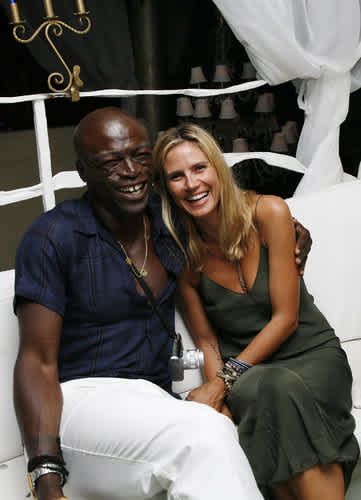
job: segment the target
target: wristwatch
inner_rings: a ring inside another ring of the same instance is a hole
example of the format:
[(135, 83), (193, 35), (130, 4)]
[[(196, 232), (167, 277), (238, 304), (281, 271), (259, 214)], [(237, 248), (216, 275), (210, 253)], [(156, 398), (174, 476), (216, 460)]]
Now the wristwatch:
[[(59, 475), (60, 479), (60, 486), (62, 487), (65, 483), (66, 479), (61, 468), (56, 464), (51, 463), (47, 463), (35, 468), (33, 471), (32, 471), (27, 474), (28, 483), (32, 495), (35, 500), (36, 498), (36, 493), (35, 489), (37, 480), (41, 477), (47, 474), (52, 473)], [(59, 500), (66, 499), (66, 497), (60, 497)]]

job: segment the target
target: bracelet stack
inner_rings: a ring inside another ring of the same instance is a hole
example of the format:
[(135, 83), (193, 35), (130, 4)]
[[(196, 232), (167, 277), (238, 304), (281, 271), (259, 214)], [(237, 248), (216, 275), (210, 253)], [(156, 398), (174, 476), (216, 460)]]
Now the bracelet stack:
[(236, 380), (246, 371), (253, 366), (253, 365), (241, 360), (233, 358), (229, 358), (222, 368), (218, 370), (216, 375), (224, 381), (225, 387), (225, 392), (227, 396), (232, 388)]
[[(36, 499), (36, 484), (38, 479), (47, 474), (57, 474), (59, 477), (59, 481), (60, 487), (63, 487), (67, 481), (68, 471), (65, 466), (65, 463), (61, 451), (59, 442), (59, 454), (55, 455), (39, 455), (29, 460), (27, 469), (28, 473), (27, 476), (29, 485), (33, 498)], [(62, 496), (59, 500), (66, 498)]]

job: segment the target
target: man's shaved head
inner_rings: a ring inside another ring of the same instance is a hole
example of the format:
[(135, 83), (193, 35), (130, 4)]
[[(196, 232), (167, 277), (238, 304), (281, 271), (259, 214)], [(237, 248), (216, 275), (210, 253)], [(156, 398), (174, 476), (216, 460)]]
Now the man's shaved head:
[(116, 107), (107, 107), (98, 109), (87, 114), (79, 123), (74, 132), (74, 149), (79, 160), (85, 159), (89, 154), (98, 152), (102, 137), (117, 137), (121, 139), (135, 133), (143, 137), (148, 141), (148, 134), (144, 126), (138, 120), (127, 113)]

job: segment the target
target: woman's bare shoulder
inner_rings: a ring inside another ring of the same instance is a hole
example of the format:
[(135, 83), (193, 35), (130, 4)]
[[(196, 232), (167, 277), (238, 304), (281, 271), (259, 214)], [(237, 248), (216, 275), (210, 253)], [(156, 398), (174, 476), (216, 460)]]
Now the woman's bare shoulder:
[(278, 219), (280, 220), (284, 218), (289, 219), (291, 218), (291, 214), (288, 206), (286, 202), (281, 198), (277, 196), (271, 195), (255, 195), (251, 202), (254, 203), (256, 221), (259, 223), (266, 223), (270, 220)]

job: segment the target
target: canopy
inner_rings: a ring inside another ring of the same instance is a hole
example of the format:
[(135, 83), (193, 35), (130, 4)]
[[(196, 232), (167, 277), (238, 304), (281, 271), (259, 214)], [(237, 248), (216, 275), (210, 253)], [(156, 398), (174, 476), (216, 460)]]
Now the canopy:
[(271, 0), (213, 0), (237, 38), (244, 46), (260, 77), (273, 86), (293, 79), (299, 91), (299, 105), (305, 112), (305, 120), (297, 151), (297, 159), (308, 168), (294, 195), (317, 191), (323, 187), (342, 181), (342, 167), (339, 155), (339, 132), (340, 126), (347, 116), (350, 92), (361, 87), (361, 65), (359, 61), (361, 53), (360, 38), (360, 6), (361, 0)]

